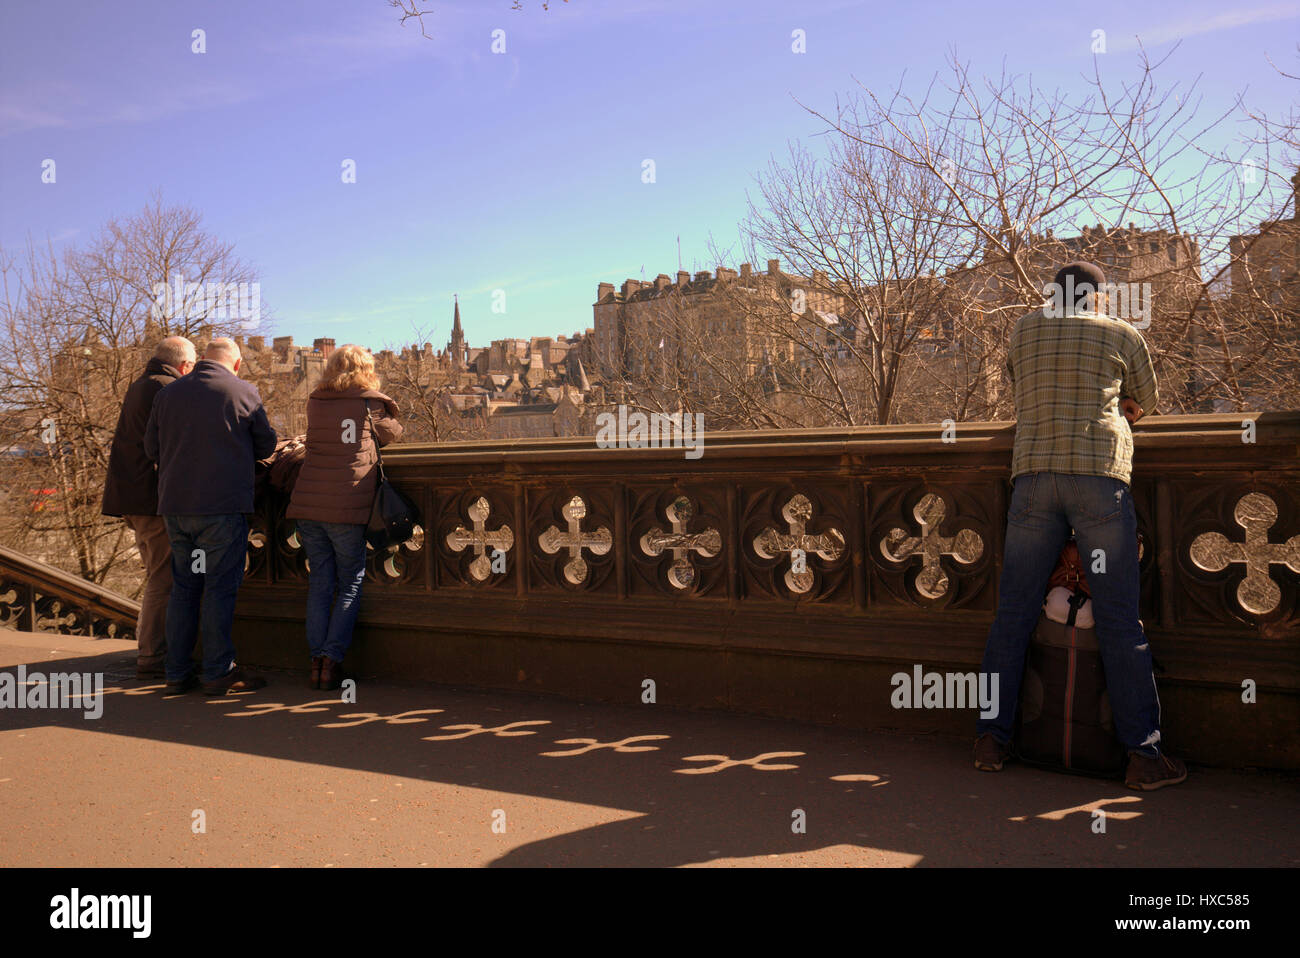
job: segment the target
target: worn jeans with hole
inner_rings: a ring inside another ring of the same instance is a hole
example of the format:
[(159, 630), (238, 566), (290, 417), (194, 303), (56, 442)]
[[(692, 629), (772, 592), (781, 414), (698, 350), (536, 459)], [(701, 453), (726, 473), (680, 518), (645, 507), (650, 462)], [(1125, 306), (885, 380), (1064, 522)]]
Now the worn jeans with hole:
[(295, 524), (310, 566), (306, 621), (306, 630), (311, 657), (325, 655), (337, 662), (342, 661), (351, 644), (358, 612), (366, 561), (365, 525), (324, 522), (300, 518)]
[(1154, 758), (1160, 753), (1160, 709), (1149, 646), (1139, 619), (1139, 577), (1136, 515), (1129, 484), (1112, 477), (1041, 472), (1017, 476), (1009, 509), (997, 613), (988, 638), (981, 671), (999, 676), (1000, 715), (977, 721), (977, 735), (991, 732), (1000, 743), (1011, 740), (1028, 645), (1041, 613), (1048, 581), (1073, 527), (1091, 596), (1098, 640), (1117, 736), (1126, 749)]

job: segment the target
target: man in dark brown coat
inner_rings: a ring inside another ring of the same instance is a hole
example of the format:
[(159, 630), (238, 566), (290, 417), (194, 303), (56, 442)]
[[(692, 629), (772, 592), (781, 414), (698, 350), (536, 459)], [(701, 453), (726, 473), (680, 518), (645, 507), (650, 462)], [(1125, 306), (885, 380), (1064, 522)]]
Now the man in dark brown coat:
[(192, 371), (197, 359), (195, 345), (181, 336), (162, 339), (141, 376), (128, 387), (113, 437), (102, 505), (103, 515), (122, 517), (132, 530), (146, 577), (137, 624), (137, 679), (163, 678), (166, 655), (166, 613), (172, 586), (171, 547), (163, 518), (156, 514), (158, 502), (156, 464), (144, 453), (144, 434), (157, 394), (167, 385)]
[(312, 664), (310, 684), (312, 688), (335, 689), (343, 683), (341, 663), (351, 643), (365, 570), (366, 544), (364, 536), (377, 488), (377, 447), (397, 440), (403, 432), (395, 402), (379, 390), (372, 355), (360, 346), (346, 345), (331, 353), (320, 384), (309, 396), (306, 458), (294, 486), (286, 517), (294, 519), (310, 566), (306, 629)]

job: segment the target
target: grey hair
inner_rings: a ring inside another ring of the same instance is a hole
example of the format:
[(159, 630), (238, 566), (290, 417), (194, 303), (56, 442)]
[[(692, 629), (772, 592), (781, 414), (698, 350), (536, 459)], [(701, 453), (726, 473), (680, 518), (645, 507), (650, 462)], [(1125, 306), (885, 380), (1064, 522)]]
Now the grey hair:
[(204, 359), (210, 359), (220, 362), (232, 364), (242, 356), (239, 347), (232, 339), (226, 337), (219, 337), (210, 341), (205, 350)]
[(182, 336), (172, 336), (163, 339), (157, 346), (154, 352), (154, 357), (166, 364), (178, 369), (184, 363), (193, 363), (197, 357), (197, 352), (192, 342)]

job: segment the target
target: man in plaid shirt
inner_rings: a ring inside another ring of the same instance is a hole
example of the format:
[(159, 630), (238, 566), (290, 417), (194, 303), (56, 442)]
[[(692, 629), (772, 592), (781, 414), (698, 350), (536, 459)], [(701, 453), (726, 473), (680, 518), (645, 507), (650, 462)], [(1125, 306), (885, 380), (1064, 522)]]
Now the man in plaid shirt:
[[(1187, 774), (1184, 763), (1161, 752), (1160, 711), (1148, 645), (1139, 620), (1139, 578), (1136, 516), (1129, 486), (1133, 447), (1130, 423), (1157, 405), (1158, 392), (1151, 360), (1141, 334), (1126, 321), (1107, 317), (1098, 302), (1106, 279), (1097, 265), (1078, 261), (1061, 268), (1054, 281), (1055, 302), (1019, 319), (1010, 339), (1007, 368), (1013, 382), (1017, 422), (1012, 469), (1013, 493), (1010, 505), (998, 607), (985, 650), (982, 672), (997, 675), (1001, 702), (1018, 702), (1027, 646), (1040, 616), (1047, 583), (1072, 528), (1085, 564), (1116, 733), (1129, 753), (1126, 785), (1145, 791), (1184, 781)], [(1009, 757), (1015, 706), (977, 724), (975, 768), (997, 772)], [(1090, 562), (1101, 552), (1104, 568)]]

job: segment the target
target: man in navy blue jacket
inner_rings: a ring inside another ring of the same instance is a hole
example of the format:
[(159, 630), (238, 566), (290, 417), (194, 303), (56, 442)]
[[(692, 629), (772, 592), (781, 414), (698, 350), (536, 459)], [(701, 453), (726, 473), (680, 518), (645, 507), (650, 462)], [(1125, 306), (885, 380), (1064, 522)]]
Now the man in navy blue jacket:
[(182, 694), (200, 683), (191, 666), (197, 627), (201, 629), (203, 650), (202, 686), (205, 694), (216, 695), (251, 691), (265, 686), (265, 680), (247, 675), (235, 664), (231, 631), (235, 601), (244, 572), (248, 529), (246, 514), (254, 510), (254, 463), (275, 451), (276, 438), (255, 386), (238, 378), (242, 358), (237, 344), (225, 337), (212, 340), (191, 373), (158, 392), (145, 432), (144, 453), (158, 463), (158, 514), (164, 517), (172, 551), (173, 586), (167, 612), (166, 694)]

